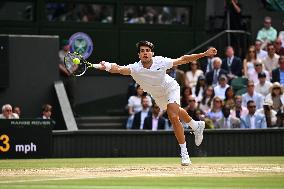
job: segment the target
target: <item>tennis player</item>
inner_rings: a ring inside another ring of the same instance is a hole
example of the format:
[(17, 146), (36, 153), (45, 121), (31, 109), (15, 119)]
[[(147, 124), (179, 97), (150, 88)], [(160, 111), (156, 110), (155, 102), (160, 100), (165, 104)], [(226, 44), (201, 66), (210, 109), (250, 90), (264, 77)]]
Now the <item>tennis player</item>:
[(180, 121), (180, 119), (189, 125), (192, 129), (195, 136), (195, 143), (198, 147), (202, 143), (203, 137), (203, 131), (205, 127), (205, 123), (202, 121), (196, 121), (192, 119), (184, 109), (180, 107), (180, 87), (176, 80), (166, 74), (166, 70), (176, 66), (195, 61), (200, 58), (215, 55), (218, 51), (214, 48), (209, 48), (206, 52), (197, 54), (184, 55), (179, 58), (175, 59), (168, 58), (160, 56), (154, 56), (154, 45), (148, 41), (141, 41), (136, 44), (140, 61), (126, 66), (120, 66), (114, 63), (110, 63), (105, 61), (99, 63), (103, 66), (99, 69), (105, 70), (111, 73), (118, 73), (124, 75), (131, 75), (136, 82), (143, 88), (143, 90), (151, 94), (155, 101), (161, 109), (166, 110), (169, 118), (173, 126), (174, 132), (181, 149), (181, 165), (188, 166), (191, 162), (187, 150), (183, 126)]

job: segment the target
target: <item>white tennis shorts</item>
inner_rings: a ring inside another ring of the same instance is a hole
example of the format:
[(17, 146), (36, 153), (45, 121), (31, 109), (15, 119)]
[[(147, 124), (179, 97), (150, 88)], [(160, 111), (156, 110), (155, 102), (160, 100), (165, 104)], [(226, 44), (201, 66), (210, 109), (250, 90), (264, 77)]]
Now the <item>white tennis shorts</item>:
[(153, 96), (154, 99), (156, 103), (160, 108), (162, 110), (166, 110), (169, 103), (176, 103), (180, 105), (180, 88), (177, 84), (177, 86), (173, 86), (169, 88), (166, 90), (165, 91), (164, 95), (157, 97)]

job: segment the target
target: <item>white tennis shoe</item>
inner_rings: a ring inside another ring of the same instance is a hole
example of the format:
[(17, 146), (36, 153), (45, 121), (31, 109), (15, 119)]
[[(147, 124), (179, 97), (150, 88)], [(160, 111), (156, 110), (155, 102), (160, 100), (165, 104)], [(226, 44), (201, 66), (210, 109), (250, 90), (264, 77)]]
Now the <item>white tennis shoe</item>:
[(198, 146), (202, 143), (203, 139), (203, 133), (205, 126), (205, 122), (203, 121), (196, 121), (197, 127), (197, 129), (193, 132), (195, 136), (195, 142), (196, 146)]
[(181, 152), (181, 165), (184, 166), (189, 166), (191, 163), (191, 161), (189, 157), (188, 152)]

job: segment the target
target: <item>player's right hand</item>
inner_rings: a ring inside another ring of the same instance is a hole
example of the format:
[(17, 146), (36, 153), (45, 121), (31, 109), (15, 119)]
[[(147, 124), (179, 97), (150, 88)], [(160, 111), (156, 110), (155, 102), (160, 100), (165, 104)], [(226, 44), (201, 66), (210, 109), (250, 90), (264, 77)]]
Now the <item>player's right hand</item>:
[(210, 48), (205, 52), (206, 56), (215, 56), (217, 54), (217, 50), (214, 48)]
[(106, 68), (105, 61), (101, 61), (99, 64), (102, 66), (98, 69), (101, 70), (106, 70)]

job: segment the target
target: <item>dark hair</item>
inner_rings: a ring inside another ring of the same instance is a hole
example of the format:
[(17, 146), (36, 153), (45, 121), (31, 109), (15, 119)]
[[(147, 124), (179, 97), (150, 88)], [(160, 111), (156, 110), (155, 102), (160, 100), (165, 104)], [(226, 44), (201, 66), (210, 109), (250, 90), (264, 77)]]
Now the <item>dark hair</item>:
[(206, 102), (206, 97), (207, 99), (206, 94), (206, 92), (209, 87), (211, 87), (213, 89), (212, 92), (212, 93), (208, 102), (207, 105), (208, 106), (210, 107), (212, 102), (215, 95), (214, 88), (211, 86), (207, 86), (205, 90), (204, 89), (203, 97), (201, 101), (201, 105), (202, 103), (204, 105)]
[(254, 103), (256, 103), (252, 100), (250, 100), (247, 102), (247, 106), (249, 106), (249, 104)]
[(150, 48), (153, 53), (154, 46), (153, 43), (152, 43), (148, 41), (140, 41), (137, 43), (136, 44), (138, 54), (140, 51), (140, 47), (142, 46), (146, 46)]
[[(228, 99), (228, 91), (231, 89), (233, 92), (234, 93), (233, 87), (231, 86), (229, 87), (225, 90), (225, 97), (224, 101), (227, 101)], [(233, 97), (234, 99), (234, 95), (233, 93)]]
[(195, 96), (198, 96), (201, 86), (200, 84), (200, 80), (204, 80), (205, 82), (205, 84), (204, 89), (207, 85), (206, 80), (204, 76), (202, 75), (201, 74), (198, 78), (197, 83), (195, 89)]

